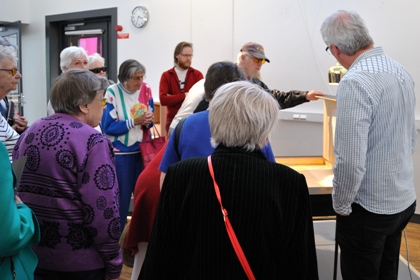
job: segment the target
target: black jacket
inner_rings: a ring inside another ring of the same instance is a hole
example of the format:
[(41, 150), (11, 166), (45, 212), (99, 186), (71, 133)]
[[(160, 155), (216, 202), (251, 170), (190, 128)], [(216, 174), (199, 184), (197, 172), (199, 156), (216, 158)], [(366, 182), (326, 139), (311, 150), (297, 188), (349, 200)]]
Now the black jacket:
[[(228, 148), (220, 144), (215, 150), (212, 155), (215, 178), (219, 186), (223, 203), (238, 239), (256, 278), (259, 279), (318, 280), (318, 273), (313, 224), (307, 184), (304, 176), (288, 167), (268, 161), (260, 151), (249, 152), (239, 148)], [(227, 234), (219, 204), (216, 197), (212, 179), (209, 172), (206, 158), (190, 158), (171, 165), (165, 178), (147, 252), (139, 279), (201, 279), (227, 279), (232, 280), (247, 279)]]
[(275, 89), (271, 90), (267, 87), (267, 85), (257, 78), (252, 78), (252, 82), (260, 86), (265, 90), (273, 95), (273, 97), (277, 100), (279, 104), (281, 109), (284, 109), (293, 107), (310, 101), (306, 100), (306, 95), (309, 91), (300, 91), (294, 90), (287, 92), (283, 92)]
[[(271, 94), (278, 102), (280, 106), (280, 109), (285, 109), (293, 107), (309, 101), (305, 99), (308, 91), (300, 91), (294, 90), (287, 92), (283, 92), (275, 89), (271, 91), (267, 86), (267, 85), (257, 78), (252, 78), (252, 82), (260, 86), (265, 90)], [(199, 104), (195, 110), (194, 113), (200, 112), (208, 109), (209, 103), (204, 98)]]

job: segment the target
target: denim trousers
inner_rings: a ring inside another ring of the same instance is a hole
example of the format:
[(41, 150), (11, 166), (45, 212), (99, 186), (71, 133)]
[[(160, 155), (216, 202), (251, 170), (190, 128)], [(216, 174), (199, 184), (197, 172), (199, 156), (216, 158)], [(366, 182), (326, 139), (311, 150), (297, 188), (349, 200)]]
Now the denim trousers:
[(416, 201), (410, 206), (400, 213), (389, 215), (376, 214), (366, 210), (358, 204), (352, 203), (352, 213), (348, 216), (343, 216), (337, 215), (337, 227), (336, 238), (341, 250), (340, 257), (340, 263), (342, 276), (343, 280), (397, 280), (398, 274), (399, 257), (401, 238), (401, 234), (413, 215), (416, 207)]

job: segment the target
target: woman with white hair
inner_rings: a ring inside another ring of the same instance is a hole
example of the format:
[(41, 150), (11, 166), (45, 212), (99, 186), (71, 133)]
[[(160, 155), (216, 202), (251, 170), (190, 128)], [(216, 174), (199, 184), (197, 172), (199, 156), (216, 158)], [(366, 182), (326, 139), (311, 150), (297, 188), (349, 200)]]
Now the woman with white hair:
[[(62, 50), (60, 54), (60, 67), (63, 73), (64, 73), (71, 69), (83, 69), (88, 70), (88, 56), (86, 52), (82, 47), (71, 46)], [(50, 116), (54, 114), (55, 112), (49, 100), (47, 107), (47, 115)]]
[(83, 69), (88, 70), (88, 56), (86, 52), (82, 47), (71, 46), (62, 50), (60, 54), (60, 67), (63, 73), (71, 69)]
[[(109, 68), (105, 66), (105, 60), (100, 54), (96, 53), (92, 54), (93, 55), (88, 56), (88, 67), (89, 71), (93, 72), (94, 74), (98, 76), (107, 78), (107, 68)], [(107, 81), (111, 84), (115, 84), (115, 82), (111, 80), (109, 80)]]
[(170, 166), (164, 181), (154, 225), (139, 279), (246, 279), (246, 275), (232, 245), (225, 227), (210, 170), (212, 166), (222, 201), (237, 237), (256, 279), (318, 279), (317, 262), (312, 218), (307, 185), (303, 175), (285, 166), (271, 162), (262, 154), (261, 149), (266, 145), (270, 133), (276, 123), (279, 106), (275, 99), (261, 88), (246, 81), (240, 81), (222, 85), (214, 95), (209, 108), (209, 118), (212, 144), (217, 146), (209, 158), (190, 158), (179, 162)]
[(88, 70), (92, 72), (98, 76), (101, 76), (106, 77), (107, 67), (105, 67), (105, 60), (100, 54), (96, 53), (94, 53), (88, 57)]

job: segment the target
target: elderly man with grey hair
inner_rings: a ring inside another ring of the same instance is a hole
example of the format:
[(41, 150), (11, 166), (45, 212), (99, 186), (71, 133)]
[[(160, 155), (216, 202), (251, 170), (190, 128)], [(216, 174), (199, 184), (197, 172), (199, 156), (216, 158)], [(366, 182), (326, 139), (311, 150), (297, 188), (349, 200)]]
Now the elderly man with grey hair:
[[(15, 55), (15, 49), (11, 45), (3, 44), (3, 39), (0, 45), (0, 100), (4, 100), (9, 92), (16, 89), (18, 84), (18, 80), (22, 77), (17, 68), (17, 59)], [(5, 117), (1, 113), (0, 118), (0, 139), (5, 145), (8, 151), (9, 155), (9, 159), (11, 159), (13, 149), (16, 143), (20, 136), (8, 122)]]
[(256, 279), (318, 279), (317, 259), (315, 247), (313, 225), (308, 190), (305, 177), (290, 168), (267, 160), (261, 151), (268, 141), (269, 136), (277, 120), (278, 104), (267, 92), (247, 81), (240, 81), (226, 84), (219, 87), (209, 105), (209, 119), (212, 143), (216, 147), (211, 156), (190, 158), (179, 162), (169, 167), (163, 186), (152, 232), (145, 259), (139, 279), (248, 279), (234, 250), (228, 236), (218, 202), (214, 184), (217, 183), (222, 201), (245, 256)]
[(348, 71), (340, 82), (337, 92), (337, 116), (335, 136), (335, 148), (336, 162), (334, 167), (333, 192), (333, 206), (337, 214), (337, 240), (341, 250), (341, 268), (343, 279), (397, 279), (401, 233), (414, 213), (416, 206), (416, 197), (413, 180), (413, 165), (412, 156), (415, 146), (417, 134), (415, 124), (415, 99), (414, 83), (409, 73), (397, 62), (386, 55), (381, 47), (376, 47), (363, 20), (356, 12), (340, 10), (328, 16), (321, 26), (321, 33), (324, 41), (331, 53)]
[[(60, 54), (60, 67), (63, 73), (71, 69), (83, 69), (88, 70), (88, 56), (86, 52), (82, 47), (71, 46), (62, 50)], [(49, 100), (47, 107), (47, 115), (49, 116), (55, 113), (55, 112), (51, 105)]]
[[(20, 134), (27, 128), (28, 124), (28, 120), (14, 109), (13, 102), (9, 102), (9, 101), (6, 95), (4, 98), (0, 100), (0, 112), (3, 116), (8, 122), (15, 131)], [(0, 45), (3, 46), (2, 51), (6, 50), (11, 53), (12, 53), (15, 58), (17, 64), (17, 47), (9, 42), (6, 38), (0, 36)], [(18, 84), (16, 83), (13, 90), (16, 90)], [(18, 79), (22, 78), (20, 73)]]
[(284, 109), (293, 107), (309, 101), (317, 100), (316, 96), (321, 95), (325, 95), (323, 92), (315, 90), (305, 91), (294, 90), (287, 92), (280, 91), (275, 89), (271, 90), (268, 87), (265, 83), (261, 81), (260, 72), (261, 67), (266, 62), (270, 63), (270, 61), (265, 54), (265, 51), (262, 45), (256, 42), (246, 42), (241, 48), (237, 56), (237, 64), (245, 74), (248, 80), (260, 86), (272, 95), (278, 102), (281, 109)]

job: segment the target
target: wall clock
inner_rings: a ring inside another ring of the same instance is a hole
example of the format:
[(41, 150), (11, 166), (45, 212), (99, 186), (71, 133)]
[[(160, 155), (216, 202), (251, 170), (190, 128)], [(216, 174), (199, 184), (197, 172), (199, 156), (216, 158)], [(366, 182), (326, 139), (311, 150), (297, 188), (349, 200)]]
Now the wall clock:
[(142, 6), (138, 6), (134, 8), (131, 14), (131, 21), (133, 25), (137, 28), (140, 28), (145, 27), (149, 20), (149, 14), (148, 9)]

